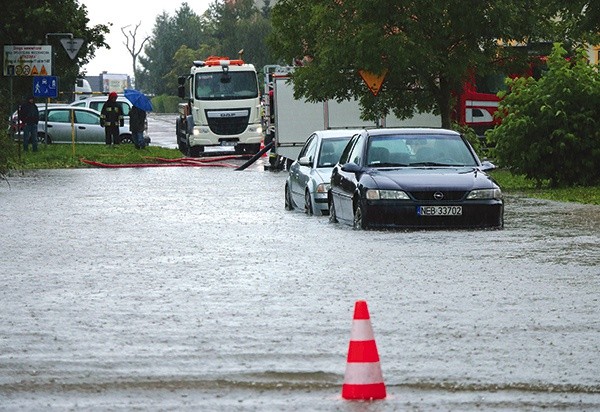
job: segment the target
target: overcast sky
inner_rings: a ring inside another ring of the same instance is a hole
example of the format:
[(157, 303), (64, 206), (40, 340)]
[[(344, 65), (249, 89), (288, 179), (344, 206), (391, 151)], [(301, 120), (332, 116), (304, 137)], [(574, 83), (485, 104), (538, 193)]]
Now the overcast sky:
[[(132, 0), (79, 0), (79, 4), (84, 4), (88, 10), (89, 26), (93, 26), (101, 23), (106, 24), (113, 23), (110, 33), (106, 37), (106, 42), (111, 46), (110, 50), (102, 49), (96, 50), (96, 56), (89, 64), (84, 67), (88, 76), (95, 76), (103, 72), (132, 75), (132, 59), (124, 44), (125, 38), (120, 28), (131, 24), (132, 29), (141, 21), (141, 25), (138, 31), (138, 40), (151, 35), (157, 15), (166, 12), (173, 17), (176, 10), (180, 8), (182, 1)], [(198, 14), (203, 14), (214, 0), (187, 0), (188, 5)]]

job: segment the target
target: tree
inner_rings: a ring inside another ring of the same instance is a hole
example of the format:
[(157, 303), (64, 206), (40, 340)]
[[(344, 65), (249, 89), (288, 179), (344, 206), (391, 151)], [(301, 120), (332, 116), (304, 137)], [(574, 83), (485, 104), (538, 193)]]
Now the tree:
[(234, 2), (222, 1), (216, 1), (209, 7), (206, 16), (210, 28), (209, 33), (217, 46), (217, 54), (236, 58), (239, 50), (244, 50), (245, 60), (260, 69), (265, 65), (271, 63), (269, 51), (264, 41), (272, 29), (268, 16), (270, 8), (268, 1), (260, 11), (253, 0), (238, 0)]
[(524, 175), (540, 184), (543, 180), (548, 180), (552, 186), (585, 185), (600, 184), (600, 75), (596, 69), (590, 65), (586, 58), (585, 50), (581, 47), (573, 58), (567, 60), (565, 49), (556, 44), (548, 60), (548, 71), (538, 80), (531, 78), (520, 78), (508, 81), (509, 90), (501, 101), (498, 112), (502, 120), (501, 124), (488, 133), (488, 138), (495, 146), (493, 153), (499, 166), (508, 167), (515, 173)]
[[(53, 2), (46, 0), (32, 0), (25, 2), (5, 2), (0, 13), (0, 47), (3, 51), (5, 45), (42, 45), (47, 43), (53, 46), (54, 57), (52, 74), (60, 77), (60, 93), (72, 93), (75, 79), (81, 74), (81, 68), (93, 58), (96, 50), (101, 47), (107, 47), (104, 36), (110, 29), (105, 25), (88, 26), (87, 8), (76, 0), (67, 0), (59, 2)], [(16, 77), (11, 78), (2, 76), (0, 80), (0, 93), (4, 96), (16, 96), (18, 100), (32, 91), (32, 77)], [(60, 36), (47, 36), (48, 33), (72, 33), (74, 38), (82, 38), (84, 42), (75, 59), (70, 59), (60, 42)], [(14, 105), (6, 99), (0, 102), (0, 112), (7, 116), (14, 109)], [(13, 91), (11, 95), (10, 89), (11, 80)]]
[[(499, 47), (498, 40), (522, 43), (545, 39), (551, 28), (553, 11), (540, 0), (487, 0), (466, 2), (462, 0), (376, 0), (369, 2), (358, 0), (316, 0), (309, 2), (301, 0), (281, 0), (274, 7), (272, 13), (273, 32), (269, 38), (269, 43), (275, 56), (285, 63), (302, 58), (306, 64), (293, 72), (296, 97), (305, 96), (310, 102), (331, 99), (343, 100), (354, 96), (362, 102), (364, 117), (373, 120), (392, 111), (399, 117), (410, 117), (414, 111), (434, 111), (442, 115), (442, 127), (450, 127), (454, 93), (458, 92), (474, 68), (481, 75), (501, 67), (509, 71), (509, 64), (499, 65), (500, 61), (511, 62), (510, 70), (514, 70), (514, 65), (523, 63), (515, 48)], [(358, 74), (360, 70), (382, 75), (387, 73), (381, 90), (377, 97), (370, 94)]]
[(144, 37), (138, 47), (137, 43), (137, 32), (142, 22), (139, 22), (133, 30), (124, 30), (131, 26), (127, 26), (120, 28), (126, 40), (123, 44), (125, 45), (132, 58), (132, 73), (134, 74), (134, 78), (136, 78), (137, 68), (137, 59), (143, 49), (144, 45), (150, 38), (149, 36)]
[(203, 41), (204, 37), (205, 21), (191, 9), (187, 3), (183, 3), (172, 18), (166, 11), (157, 17), (152, 34), (144, 50), (146, 56), (140, 56), (140, 62), (143, 68), (140, 78), (143, 83), (143, 88), (156, 94), (172, 94), (174, 90), (169, 90), (165, 83), (166, 76), (173, 70), (173, 57), (178, 49), (184, 45), (192, 49), (197, 48)]

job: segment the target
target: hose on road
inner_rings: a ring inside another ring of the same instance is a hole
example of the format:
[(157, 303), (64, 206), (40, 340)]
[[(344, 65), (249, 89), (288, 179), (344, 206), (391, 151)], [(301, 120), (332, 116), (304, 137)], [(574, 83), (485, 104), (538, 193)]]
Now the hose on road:
[(171, 159), (156, 157), (146, 157), (146, 159), (150, 159), (154, 161), (149, 163), (121, 164), (110, 164), (88, 160), (82, 157), (80, 161), (91, 166), (107, 168), (131, 168), (154, 167), (223, 167), (236, 168), (238, 165), (221, 162), (225, 160), (236, 159), (240, 157), (232, 155), (233, 156), (224, 156), (209, 158), (191, 158), (185, 157), (183, 158)]

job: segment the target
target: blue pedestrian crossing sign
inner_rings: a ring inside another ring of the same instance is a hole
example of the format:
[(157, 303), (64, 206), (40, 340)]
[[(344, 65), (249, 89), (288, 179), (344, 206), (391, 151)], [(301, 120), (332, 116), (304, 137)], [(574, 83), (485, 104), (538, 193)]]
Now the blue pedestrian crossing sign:
[(58, 96), (58, 76), (33, 76), (33, 93), (34, 97), (57, 98)]

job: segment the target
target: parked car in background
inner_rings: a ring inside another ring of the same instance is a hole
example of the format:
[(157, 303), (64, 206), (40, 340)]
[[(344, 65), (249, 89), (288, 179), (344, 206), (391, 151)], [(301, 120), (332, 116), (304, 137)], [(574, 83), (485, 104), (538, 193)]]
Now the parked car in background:
[[(75, 101), (76, 102), (71, 103), (71, 106), (78, 107), (84, 107), (94, 109), (100, 113), (107, 99), (107, 95), (102, 95), (100, 96), (95, 96)], [(124, 120), (124, 124), (123, 128), (129, 133), (129, 113), (131, 109), (132, 105), (130, 101), (122, 95), (118, 95), (117, 99), (117, 103), (121, 108), (123, 112)], [(151, 140), (148, 136), (147, 127), (147, 121), (146, 126), (144, 133), (146, 144), (149, 144)]]
[[(71, 143), (73, 130), (76, 143), (86, 143), (105, 144), (105, 130), (100, 124), (100, 113), (92, 109), (81, 107), (68, 106), (57, 106), (46, 109), (40, 110), (40, 120), (38, 124), (38, 138), (40, 142), (53, 143)], [(120, 127), (120, 139), (121, 143), (132, 143), (132, 136), (130, 131), (124, 127)]]
[[(15, 110), (9, 119), (10, 126), (10, 132), (14, 133), (21, 132), (24, 126), (23, 122), (18, 118), (18, 110)], [(42, 110), (46, 107), (46, 103), (36, 103), (38, 110)], [(63, 106), (65, 104), (59, 103), (48, 103), (48, 107)]]
[(331, 175), (331, 186), (328, 198), (331, 222), (341, 221), (352, 225), (357, 229), (377, 227), (429, 228), (464, 227), (479, 227), (502, 228), (504, 208), (501, 189), (485, 171), (493, 169), (493, 165), (486, 161), (482, 163), (467, 140), (457, 132), (441, 129), (408, 129), (380, 129), (364, 130), (349, 141)]
[[(104, 95), (98, 96), (88, 97), (71, 103), (71, 106), (80, 107), (84, 107), (94, 109), (100, 113), (108, 97)], [(121, 95), (117, 96), (117, 103), (121, 108), (123, 112), (124, 118), (128, 121), (126, 122), (128, 125), (129, 113), (132, 106), (128, 99)]]
[(330, 178), (333, 167), (338, 161), (343, 150), (347, 143), (353, 135), (361, 130), (339, 129), (335, 130), (316, 131), (307, 139), (296, 160), (291, 164), (285, 186), (285, 208), (290, 211), (297, 207), (303, 207), (305, 212), (310, 215), (317, 214), (329, 214), (327, 199), (327, 193), (329, 189)]

